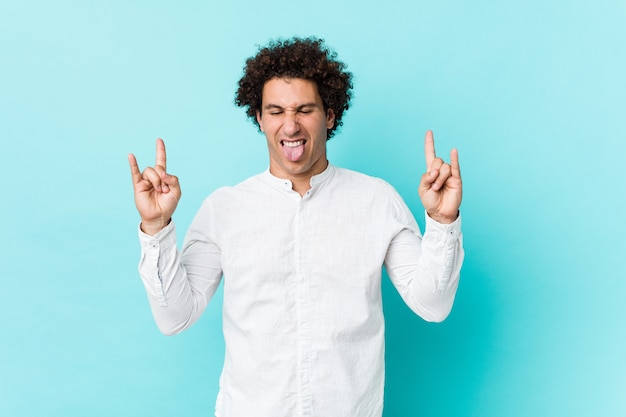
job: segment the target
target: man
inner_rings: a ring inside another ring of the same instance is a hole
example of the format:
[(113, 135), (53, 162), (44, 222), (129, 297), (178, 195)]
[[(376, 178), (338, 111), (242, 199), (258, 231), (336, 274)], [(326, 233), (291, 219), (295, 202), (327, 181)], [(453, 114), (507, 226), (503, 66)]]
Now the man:
[(137, 208), (141, 216), (140, 237), (142, 252), (140, 271), (157, 325), (165, 335), (180, 333), (198, 319), (224, 277), (223, 323), (226, 351), (216, 408), (217, 417), (344, 416), (366, 417), (382, 415), (384, 376), (384, 323), (381, 298), (381, 269), (383, 264), (406, 304), (426, 320), (441, 321), (449, 314), (455, 296), (463, 255), (459, 211), (462, 189), (457, 151), (451, 152), (449, 165), (436, 156), (432, 133), (425, 134), (426, 171), (417, 189), (427, 213), (423, 238), (411, 213), (395, 190), (384, 181), (328, 164), (325, 142), (333, 135), (350, 100), (351, 76), (320, 39), (293, 39), (269, 44), (246, 62), (235, 102), (244, 108), (267, 138), (270, 169), (235, 186), (220, 188), (206, 199), (188, 230), (182, 252), (176, 249), (175, 227), (171, 219), (182, 192), (177, 178), (167, 173), (164, 143), (158, 139), (156, 165), (140, 172), (134, 155), (129, 155)]

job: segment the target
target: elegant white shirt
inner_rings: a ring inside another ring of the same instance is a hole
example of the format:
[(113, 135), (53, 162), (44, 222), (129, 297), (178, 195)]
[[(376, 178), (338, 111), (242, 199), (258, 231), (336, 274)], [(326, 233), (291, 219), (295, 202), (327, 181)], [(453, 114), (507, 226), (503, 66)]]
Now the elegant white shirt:
[(330, 165), (324, 172), (312, 178), (310, 190), (302, 197), (293, 190), (290, 181), (274, 177), (267, 171), (234, 186), (219, 189), (206, 199), (191, 225), (181, 253), (176, 248), (175, 227), (173, 223), (153, 237), (140, 232), (142, 255), (139, 268), (157, 325), (164, 334), (176, 334), (191, 326), (200, 316), (224, 277), (223, 323), (226, 351), (215, 413), (217, 417), (252, 417), (337, 416), (380, 417), (382, 413), (384, 380), (384, 324), (381, 296), (381, 270), (384, 263), (390, 278), (408, 306), (427, 321), (441, 321), (449, 314), (455, 297), (463, 255), (460, 218), (446, 226), (427, 217), (423, 238), (412, 214), (395, 190), (382, 180)]

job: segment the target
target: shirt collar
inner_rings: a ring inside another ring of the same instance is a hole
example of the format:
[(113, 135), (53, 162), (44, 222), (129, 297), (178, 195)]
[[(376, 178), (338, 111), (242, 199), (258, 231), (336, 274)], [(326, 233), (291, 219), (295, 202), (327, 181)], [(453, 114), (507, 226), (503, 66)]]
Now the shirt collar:
[[(280, 178), (272, 175), (269, 168), (260, 175), (264, 180), (277, 188), (282, 189), (288, 191), (292, 191), (293, 186), (291, 181), (288, 179)], [(336, 168), (329, 162), (325, 170), (318, 174), (313, 176), (310, 181), (311, 188), (312, 190), (319, 187), (330, 179), (333, 175)]]

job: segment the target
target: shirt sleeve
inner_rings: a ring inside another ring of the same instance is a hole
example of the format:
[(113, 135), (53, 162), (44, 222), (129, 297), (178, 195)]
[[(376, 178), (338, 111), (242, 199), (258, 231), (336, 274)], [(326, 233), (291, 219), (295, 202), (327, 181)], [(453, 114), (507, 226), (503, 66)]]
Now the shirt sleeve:
[(393, 238), (386, 253), (385, 264), (389, 277), (405, 302), (412, 310), (427, 321), (440, 322), (448, 316), (452, 308), (458, 286), (461, 268), (464, 257), (461, 228), (461, 214), (452, 224), (440, 224), (426, 214), (426, 225), (423, 237), (408, 207), (400, 200), (397, 206), (396, 219), (401, 224), (400, 230)]
[(176, 247), (176, 230), (174, 221), (154, 236), (147, 235), (139, 229), (139, 239), (141, 247), (141, 257), (139, 265), (139, 272), (144, 285), (155, 321), (160, 331), (167, 335), (176, 334), (191, 326), (202, 314), (216, 290), (221, 280), (220, 253), (219, 248), (207, 237), (192, 225), (187, 235), (182, 253)]

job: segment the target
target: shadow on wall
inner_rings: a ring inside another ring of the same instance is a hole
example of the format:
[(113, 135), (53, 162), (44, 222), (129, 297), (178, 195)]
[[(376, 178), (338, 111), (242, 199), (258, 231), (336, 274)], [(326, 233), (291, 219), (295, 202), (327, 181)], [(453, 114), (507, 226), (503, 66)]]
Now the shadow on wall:
[(447, 417), (469, 416), (480, 401), (482, 387), (493, 347), (494, 331), (494, 296), (488, 282), (488, 273), (466, 256), (454, 307), (449, 317), (443, 323), (428, 323), (413, 313), (404, 303), (386, 275), (383, 282), (383, 292), (386, 326), (386, 373), (384, 417), (416, 416)]

